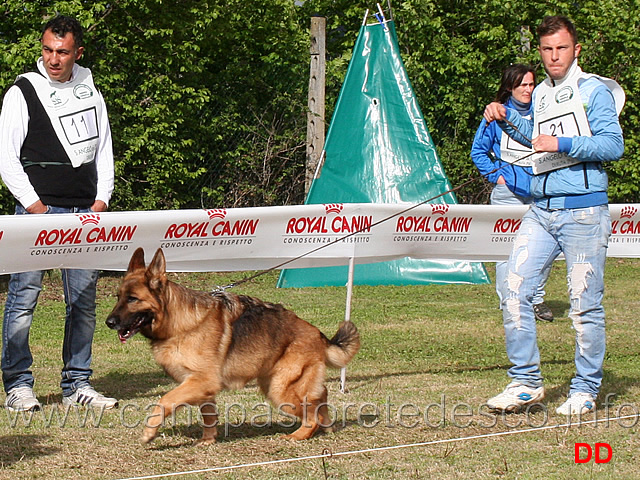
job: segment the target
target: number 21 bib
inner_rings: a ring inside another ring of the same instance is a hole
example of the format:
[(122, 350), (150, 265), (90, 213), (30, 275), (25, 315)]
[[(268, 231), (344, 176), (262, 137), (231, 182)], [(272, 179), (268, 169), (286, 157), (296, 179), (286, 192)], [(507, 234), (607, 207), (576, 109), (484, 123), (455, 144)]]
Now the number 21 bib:
[[(555, 87), (551, 86), (548, 79), (537, 88), (534, 118), (534, 137), (542, 134), (560, 137), (591, 136), (591, 132), (583, 103), (578, 88), (578, 80), (581, 75), (575, 75)], [(535, 175), (579, 163), (579, 161), (562, 152), (543, 152), (533, 155), (532, 168)]]

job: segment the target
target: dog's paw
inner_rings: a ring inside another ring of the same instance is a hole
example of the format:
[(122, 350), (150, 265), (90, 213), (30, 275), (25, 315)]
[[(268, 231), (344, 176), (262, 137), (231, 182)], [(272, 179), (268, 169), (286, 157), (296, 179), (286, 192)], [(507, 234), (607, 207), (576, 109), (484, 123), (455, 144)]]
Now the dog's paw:
[(204, 437), (199, 439), (194, 442), (194, 446), (200, 447), (201, 446), (207, 446), (212, 445), (216, 443), (216, 438), (204, 438)]
[(155, 431), (151, 431), (145, 430), (140, 438), (140, 442), (144, 445), (151, 443), (156, 437), (157, 435)]
[(329, 434), (334, 433), (337, 431), (337, 427), (336, 425), (332, 425), (332, 426), (325, 427), (321, 427), (321, 431), (326, 434)]

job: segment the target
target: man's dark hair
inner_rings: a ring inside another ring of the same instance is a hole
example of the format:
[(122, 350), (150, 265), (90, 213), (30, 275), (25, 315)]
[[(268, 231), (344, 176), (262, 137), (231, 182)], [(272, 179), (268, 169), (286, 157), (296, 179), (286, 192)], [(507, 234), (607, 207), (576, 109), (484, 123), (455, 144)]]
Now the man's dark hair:
[(500, 86), (496, 95), (495, 101), (504, 104), (510, 97), (513, 90), (521, 84), (524, 77), (527, 73), (533, 73), (534, 87), (536, 83), (536, 74), (534, 68), (530, 66), (522, 64), (513, 64), (506, 68), (503, 73)]
[(578, 44), (578, 38), (576, 29), (574, 25), (568, 17), (560, 15), (555, 16), (546, 16), (537, 28), (538, 39), (545, 36), (554, 34), (559, 31), (565, 29), (567, 30), (573, 39), (574, 45)]
[(74, 18), (62, 15), (57, 15), (46, 23), (42, 30), (42, 34), (49, 30), (55, 35), (60, 38), (64, 37), (67, 33), (71, 33), (74, 39), (74, 45), (76, 49), (83, 45), (83, 31), (79, 22)]

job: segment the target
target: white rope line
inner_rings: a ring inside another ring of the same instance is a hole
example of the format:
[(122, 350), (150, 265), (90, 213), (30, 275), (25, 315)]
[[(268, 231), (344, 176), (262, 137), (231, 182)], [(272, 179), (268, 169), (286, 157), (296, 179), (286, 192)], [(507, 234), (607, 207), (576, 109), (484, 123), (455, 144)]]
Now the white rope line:
[(280, 464), (306, 461), (324, 458), (328, 458), (387, 451), (409, 448), (413, 448), (473, 440), (512, 435), (556, 429), (564, 428), (616, 421), (632, 418), (638, 419), (638, 414), (633, 414), (620, 417), (583, 421), (581, 420), (577, 423), (568, 423), (556, 425), (551, 425), (526, 429), (477, 435), (466, 437), (462, 437), (409, 444), (398, 445), (340, 452), (334, 453), (324, 453), (315, 455), (245, 464), (240, 464), (222, 467), (216, 467), (187, 471), (136, 477), (121, 478), (116, 480), (142, 480), (173, 477), (184, 475), (214, 472)]

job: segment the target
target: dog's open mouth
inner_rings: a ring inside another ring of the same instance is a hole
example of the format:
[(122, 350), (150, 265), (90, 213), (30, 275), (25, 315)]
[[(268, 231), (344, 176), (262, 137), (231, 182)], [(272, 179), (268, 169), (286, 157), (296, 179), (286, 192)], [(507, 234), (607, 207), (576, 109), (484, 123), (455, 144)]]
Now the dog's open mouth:
[(132, 337), (137, 333), (145, 326), (151, 323), (152, 319), (145, 315), (138, 318), (134, 324), (128, 327), (119, 329), (117, 331), (121, 343), (125, 343), (128, 339)]

